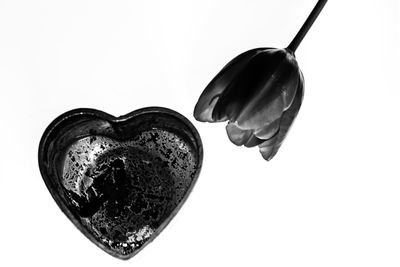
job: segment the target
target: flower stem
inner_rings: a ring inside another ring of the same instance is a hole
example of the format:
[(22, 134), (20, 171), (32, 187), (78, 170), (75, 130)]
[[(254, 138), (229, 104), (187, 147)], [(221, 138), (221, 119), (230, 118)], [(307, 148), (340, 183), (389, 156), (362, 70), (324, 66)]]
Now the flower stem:
[(294, 53), (313, 24), (316, 19), (319, 15), (328, 0), (319, 0), (314, 8), (295, 37), (287, 48), (289, 50), (293, 52)]

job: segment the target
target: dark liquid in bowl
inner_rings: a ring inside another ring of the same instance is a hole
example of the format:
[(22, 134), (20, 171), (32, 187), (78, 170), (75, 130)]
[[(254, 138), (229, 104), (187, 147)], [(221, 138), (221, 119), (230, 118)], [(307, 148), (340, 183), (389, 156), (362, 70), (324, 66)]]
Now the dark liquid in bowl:
[(196, 153), (182, 138), (172, 132), (158, 129), (153, 129), (143, 132), (132, 140), (124, 141), (119, 141), (103, 136), (91, 136), (80, 139), (73, 143), (67, 150), (63, 166), (61, 183), (65, 192), (67, 205), (74, 207), (76, 217), (105, 246), (124, 255), (130, 254), (141, 247), (155, 232), (163, 221), (170, 216), (191, 185), (196, 173)]

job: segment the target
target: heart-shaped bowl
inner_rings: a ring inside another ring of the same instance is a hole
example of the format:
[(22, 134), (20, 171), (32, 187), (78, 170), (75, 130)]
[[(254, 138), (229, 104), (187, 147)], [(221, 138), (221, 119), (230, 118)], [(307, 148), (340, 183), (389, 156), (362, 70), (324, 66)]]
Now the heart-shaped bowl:
[(120, 259), (129, 259), (155, 238), (166, 226), (179, 210), (191, 191), (201, 170), (203, 154), (202, 142), (197, 131), (187, 118), (172, 110), (160, 107), (147, 107), (120, 117), (115, 117), (101, 111), (90, 109), (78, 109), (67, 112), (55, 119), (44, 132), (39, 147), (39, 165), (41, 173), (47, 187), (55, 201), (66, 215), (85, 236), (106, 252)]

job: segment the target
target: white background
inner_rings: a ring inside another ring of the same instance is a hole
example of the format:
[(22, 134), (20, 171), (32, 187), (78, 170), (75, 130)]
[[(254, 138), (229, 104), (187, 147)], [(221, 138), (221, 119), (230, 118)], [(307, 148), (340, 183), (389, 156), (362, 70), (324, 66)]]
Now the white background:
[[(0, 0), (0, 114), (1, 118), (0, 191), (0, 266), (155, 266), (353, 266), (400, 266), (400, 162), (399, 89), (400, 6), (397, 0), (329, 1), (314, 26), (297, 51), (297, 59), (306, 79), (305, 97), (300, 113), (279, 153), (271, 162), (264, 161), (256, 148), (250, 149), (233, 146), (225, 134), (225, 124), (206, 124), (195, 121), (191, 114), (199, 95), (216, 73), (231, 59), (240, 53), (255, 47), (286, 47), (315, 4), (317, 0), (241, 1), (226, 0), (178, 1), (126, 1), (50, 0), (44, 1)], [(138, 108), (156, 105), (172, 108), (191, 119), (201, 135), (205, 149), (203, 168), (197, 184), (185, 205), (163, 233), (134, 258), (126, 262), (113, 258), (98, 248), (82, 235), (60, 210), (46, 189), (38, 170), (37, 149), (41, 135), (48, 124), (61, 113), (74, 108), (85, 107), (100, 109), (116, 116), (125, 114)]]

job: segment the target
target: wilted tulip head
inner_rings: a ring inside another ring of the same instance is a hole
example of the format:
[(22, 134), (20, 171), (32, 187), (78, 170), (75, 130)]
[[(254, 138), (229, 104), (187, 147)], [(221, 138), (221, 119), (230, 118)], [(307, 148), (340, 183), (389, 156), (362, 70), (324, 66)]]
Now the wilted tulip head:
[(258, 146), (264, 159), (269, 160), (274, 157), (281, 145), (300, 108), (303, 99), (304, 81), (303, 76), (298, 66), (294, 53), (327, 1), (328, 0), (319, 0), (315, 7), (298, 33), (286, 49), (266, 48), (259, 48), (250, 50), (241, 54), (228, 63), (207, 86), (201, 95), (194, 109), (194, 117), (198, 120), (204, 122), (219, 122), (228, 121), (226, 128), (229, 139), (236, 145), (249, 147)]
[(243, 53), (229, 62), (211, 82), (202, 93), (195, 107), (194, 116), (197, 120), (204, 122), (217, 122), (228, 121), (226, 128), (229, 139), (236, 145), (250, 147), (259, 146), (261, 154), (266, 160), (270, 160), (277, 152), (300, 107), (303, 96), (303, 77), (293, 53), (286, 49), (264, 48), (256, 48)]

